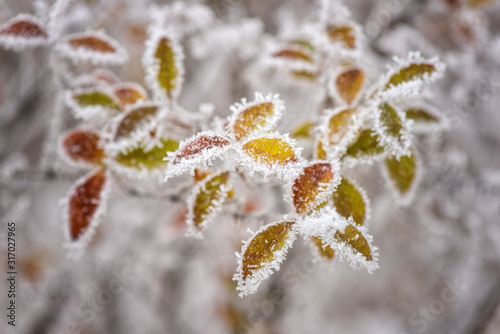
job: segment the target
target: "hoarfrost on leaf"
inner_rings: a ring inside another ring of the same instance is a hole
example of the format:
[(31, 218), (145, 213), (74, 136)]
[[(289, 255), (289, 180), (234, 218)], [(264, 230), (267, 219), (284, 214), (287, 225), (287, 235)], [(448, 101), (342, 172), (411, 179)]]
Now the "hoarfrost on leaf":
[(46, 44), (48, 43), (49, 36), (39, 19), (32, 15), (26, 14), (20, 14), (9, 20), (0, 26), (0, 45), (7, 49), (11, 49), (15, 51), (20, 51), (24, 49)]
[(284, 260), (289, 249), (292, 245), (296, 238), (295, 223), (291, 221), (284, 221), (266, 225), (260, 228), (254, 235), (254, 236), (245, 242), (242, 248), (241, 253), (237, 253), (238, 267), (237, 271), (233, 278), (238, 284), (237, 290), (241, 291), (239, 295), (241, 297), (250, 294), (255, 293), (259, 285), (275, 271), (279, 270), (281, 264)]

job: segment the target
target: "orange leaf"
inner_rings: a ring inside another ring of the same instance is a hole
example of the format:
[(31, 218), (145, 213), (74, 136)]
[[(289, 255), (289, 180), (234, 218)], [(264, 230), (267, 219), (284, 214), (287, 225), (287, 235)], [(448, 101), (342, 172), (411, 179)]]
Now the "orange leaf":
[(72, 160), (76, 162), (84, 162), (92, 164), (99, 164), (102, 160), (104, 156), (104, 152), (98, 145), (100, 138), (98, 134), (92, 131), (84, 130), (74, 130), (65, 136), (62, 144), (65, 154)]
[(304, 51), (296, 49), (282, 49), (272, 54), (272, 57), (277, 58), (282, 58), (294, 60), (303, 61), (310, 63), (312, 63), (313, 59), (309, 54)]
[(229, 127), (236, 140), (240, 140), (253, 134), (259, 131), (264, 132), (271, 129), (276, 123), (281, 116), (284, 108), (283, 102), (273, 95), (262, 96), (261, 94), (255, 93), (255, 102), (247, 103), (244, 99), (242, 103), (237, 103), (229, 108), (234, 112), (229, 121)]
[(333, 187), (336, 185), (334, 172), (331, 163), (320, 162), (311, 165), (305, 168), (303, 173), (296, 179), (292, 187), (293, 198), (293, 202), (295, 209), (298, 214), (307, 214), (327, 199), (328, 195), (333, 191)]
[(359, 68), (351, 68), (344, 71), (338, 75), (335, 81), (336, 92), (339, 98), (343, 101), (349, 105), (354, 101), (359, 94), (363, 86), (365, 75), (363, 71)]
[(113, 92), (115, 96), (118, 100), (122, 108), (128, 105), (132, 105), (140, 101), (146, 101), (147, 97), (145, 90), (140, 86), (136, 84), (130, 83), (123, 83), (117, 85), (113, 88)]
[(107, 35), (103, 32), (99, 31), (100, 32), (88, 32), (75, 34), (67, 36), (64, 41), (60, 42), (58, 46), (58, 49), (62, 54), (76, 63), (81, 62), (89, 62), (96, 65), (99, 64), (123, 64), (128, 58), (128, 56), (124, 49), (119, 46), (118, 42)]

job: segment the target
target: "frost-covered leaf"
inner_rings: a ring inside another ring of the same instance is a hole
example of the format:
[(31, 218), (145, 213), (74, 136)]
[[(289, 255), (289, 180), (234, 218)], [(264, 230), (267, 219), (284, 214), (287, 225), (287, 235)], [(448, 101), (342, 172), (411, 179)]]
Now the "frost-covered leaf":
[(115, 126), (114, 135), (114, 140), (118, 141), (122, 139), (127, 139), (133, 137), (138, 137), (139, 133), (147, 133), (152, 129), (150, 129), (154, 124), (154, 120), (159, 111), (159, 107), (154, 104), (142, 104), (144, 105), (134, 106), (125, 112), (118, 120)]
[(224, 154), (230, 145), (229, 139), (213, 132), (202, 132), (180, 143), (179, 148), (176, 152), (168, 154), (169, 163), (166, 169), (165, 180), (166, 181), (171, 177), (179, 175), (186, 171), (193, 171), (196, 167), (205, 166), (212, 161), (211, 160)]
[(230, 108), (233, 113), (229, 120), (228, 128), (236, 140), (240, 140), (249, 136), (268, 131), (275, 125), (281, 116), (284, 109), (284, 103), (275, 95), (270, 94), (263, 96), (262, 94), (256, 93), (254, 102), (248, 102), (244, 99), (239, 103), (234, 104)]
[(372, 261), (373, 259), (372, 251), (369, 243), (363, 234), (353, 225), (347, 225), (343, 232), (337, 231), (334, 237), (337, 241), (344, 244), (345, 246), (350, 247), (356, 252), (360, 254), (368, 261)]
[(151, 148), (139, 146), (127, 152), (121, 152), (113, 159), (119, 164), (125, 167), (132, 168), (138, 170), (144, 170), (164, 169), (168, 163), (164, 159), (168, 152), (176, 151), (180, 143), (175, 140), (167, 138), (162, 138), (159, 143)]
[(106, 196), (109, 180), (109, 178), (104, 169), (100, 169), (85, 176), (81, 179), (77, 181), (70, 191), (66, 215), (66, 226), (65, 231), (67, 242), (66, 246), (73, 248), (80, 248), (88, 243), (91, 239), (98, 224), (101, 215), (105, 212)]
[(415, 154), (413, 150), (411, 150), (410, 155), (402, 156), (398, 159), (395, 157), (389, 157), (384, 160), (384, 173), (391, 187), (401, 200), (402, 204), (408, 204), (411, 199), (418, 181), (419, 171), (419, 165)]
[(338, 184), (339, 180), (338, 169), (333, 167), (329, 162), (317, 162), (306, 167), (303, 172), (294, 182), (292, 189), (292, 198), (295, 209), (298, 214), (306, 214), (308, 213), (326, 200)]
[(370, 129), (366, 129), (361, 132), (355, 142), (347, 148), (346, 152), (343, 158), (344, 162), (346, 162), (351, 166), (357, 163), (370, 163), (384, 153), (384, 147), (378, 142), (380, 141), (379, 136)]
[(324, 260), (331, 261), (333, 260), (335, 256), (335, 252), (331, 246), (327, 244), (324, 243), (321, 237), (318, 237), (315, 236), (311, 237), (311, 242), (314, 248), (315, 252), (316, 254), (317, 252), (318, 257)]
[(238, 260), (238, 269), (233, 279), (238, 282), (237, 290), (241, 291), (240, 297), (256, 292), (259, 285), (275, 271), (279, 270), (280, 265), (285, 258), (286, 254), (296, 238), (294, 227), (294, 222), (288, 221), (267, 224), (257, 231), (253, 237), (244, 243), (241, 253), (237, 254)]
[(20, 14), (9, 20), (0, 26), (0, 45), (8, 49), (19, 51), (29, 47), (33, 47), (45, 44), (48, 42), (48, 35), (45, 29), (37, 18), (31, 15), (25, 14)]
[(380, 93), (384, 100), (397, 99), (403, 99), (418, 95), (424, 83), (429, 83), (443, 76), (445, 66), (437, 57), (429, 59), (423, 58), (419, 52), (411, 52), (406, 59), (395, 58), (396, 65), (391, 68), (385, 77), (382, 78), (383, 91)]
[(96, 165), (100, 164), (105, 155), (103, 149), (99, 145), (100, 136), (96, 132), (89, 130), (78, 130), (80, 129), (69, 132), (63, 139), (61, 146), (63, 154), (70, 162), (82, 163), (85, 165)]
[(357, 33), (353, 26), (344, 25), (342, 26), (329, 26), (327, 29), (327, 34), (330, 41), (334, 43), (340, 43), (344, 48), (351, 49), (355, 49), (357, 45)]
[(365, 79), (365, 75), (363, 70), (357, 67), (349, 68), (344, 70), (336, 76), (334, 84), (333, 95), (345, 103), (351, 105), (356, 99), (359, 95), (361, 91)]
[(121, 83), (113, 86), (113, 91), (114, 95), (122, 108), (126, 107), (128, 105), (132, 105), (142, 101), (147, 101), (147, 94), (143, 87), (137, 84), (133, 83)]
[(341, 107), (333, 110), (326, 110), (324, 120), (319, 128), (323, 142), (326, 144), (324, 148), (332, 157), (336, 157), (341, 154), (345, 153), (347, 146), (353, 142), (358, 134), (363, 123), (363, 118), (360, 112), (356, 109), (346, 109)]
[(367, 233), (366, 227), (362, 226), (356, 226), (351, 217), (347, 219), (343, 217), (333, 208), (329, 206), (325, 207), (310, 214), (310, 215), (303, 217), (297, 221), (297, 231), (305, 237), (318, 237), (322, 239), (324, 245), (330, 246), (342, 261), (347, 260), (353, 268), (365, 267), (370, 273), (378, 267), (378, 257), (377, 248), (371, 245), (372, 240), (372, 236)]
[(282, 135), (275, 133), (249, 140), (241, 146), (240, 155), (240, 164), (249, 169), (252, 174), (255, 171), (259, 172), (266, 176), (274, 174), (279, 177), (287, 181), (294, 179), (300, 172), (303, 167), (304, 162), (300, 155), (301, 151), (296, 145), (295, 141), (289, 138), (288, 135)]
[(228, 171), (210, 175), (196, 185), (192, 194), (188, 201), (188, 213), (187, 218), (188, 230), (187, 234), (194, 237), (202, 237), (202, 231), (206, 229), (208, 225), (213, 219), (216, 213), (221, 209), (222, 205), (227, 198), (231, 188), (229, 183), (230, 179), (230, 174)]
[(146, 84), (152, 89), (155, 100), (175, 100), (180, 93), (182, 84), (184, 79), (184, 68), (183, 63), (184, 55), (181, 47), (175, 38), (169, 34), (164, 32), (158, 32), (153, 34), (146, 44), (146, 49), (143, 58), (143, 65), (146, 71)]
[(112, 95), (102, 90), (81, 90), (83, 91), (69, 92), (66, 95), (66, 103), (72, 110), (76, 118), (80, 118), (86, 120), (96, 117), (105, 117), (109, 111), (119, 111), (120, 107), (118, 103)]
[(333, 194), (333, 204), (339, 214), (346, 218), (352, 217), (353, 220), (359, 227), (365, 224), (369, 216), (368, 199), (363, 189), (345, 178), (343, 178)]
[(375, 122), (375, 129), (380, 138), (380, 143), (384, 146), (394, 155), (399, 156), (407, 153), (409, 149), (411, 141), (410, 129), (410, 125), (406, 118), (405, 114), (401, 111), (385, 102), (384, 104), (380, 105), (377, 112), (377, 116)]
[(119, 46), (118, 42), (101, 31), (96, 32), (91, 32), (79, 33), (66, 36), (57, 46), (58, 51), (64, 56), (71, 60), (75, 63), (86, 62), (96, 65), (111, 65), (122, 64), (128, 60), (128, 55), (124, 49)]

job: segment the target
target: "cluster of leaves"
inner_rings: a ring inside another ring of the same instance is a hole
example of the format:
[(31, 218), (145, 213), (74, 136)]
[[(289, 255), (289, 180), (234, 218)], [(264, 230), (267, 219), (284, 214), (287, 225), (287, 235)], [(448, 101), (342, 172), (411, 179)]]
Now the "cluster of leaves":
[[(234, 277), (242, 296), (255, 292), (260, 283), (278, 268), (299, 233), (310, 242), (322, 258), (332, 260), (336, 253), (350, 261), (353, 267), (365, 266), (370, 272), (376, 268), (378, 255), (365, 226), (369, 216), (369, 202), (364, 190), (353, 181), (341, 176), (341, 170), (363, 164), (379, 161), (392, 188), (402, 202), (408, 202), (416, 186), (420, 171), (416, 150), (411, 146), (412, 132), (425, 132), (441, 123), (443, 118), (432, 108), (418, 100), (424, 85), (439, 78), (445, 66), (436, 59), (424, 59), (417, 53), (412, 53), (405, 59), (395, 59), (396, 64), (370, 86), (360, 60), (363, 41), (360, 28), (349, 19), (326, 16), (322, 24), (307, 28), (309, 39), (299, 36), (279, 45), (263, 62), (285, 70), (298, 80), (319, 82), (334, 108), (324, 110), (318, 124), (304, 124), (296, 133), (308, 136), (314, 127), (315, 154), (311, 162), (300, 156), (301, 150), (293, 140), (272, 130), (283, 111), (283, 103), (275, 96), (257, 94), (254, 101), (235, 104), (224, 128), (200, 133), (181, 143), (177, 151), (170, 153), (165, 179), (208, 165), (216, 157), (234, 161), (252, 174), (256, 171), (268, 176), (273, 174), (284, 181), (289, 189), (289, 199), (296, 210), (281, 220), (264, 226), (245, 242), (238, 256), (239, 267)], [(215, 172), (197, 186), (189, 202), (188, 224), (192, 235), (199, 236), (222, 205), (232, 187), (229, 183), (232, 166)]]
[[(377, 80), (370, 79), (362, 60), (364, 40), (360, 27), (350, 19), (347, 9), (339, 5), (331, 7), (324, 5), (321, 22), (305, 26), (298, 36), (279, 44), (262, 60), (265, 64), (286, 70), (296, 80), (310, 82), (320, 87), (328, 106), (315, 121), (304, 125), (296, 132), (312, 139), (314, 155), (311, 159), (304, 158), (296, 140), (276, 131), (276, 126), (286, 107), (277, 95), (256, 93), (253, 101), (244, 100), (231, 106), (232, 113), (225, 122), (213, 122), (211, 129), (199, 132), (193, 125), (206, 119), (210, 112), (190, 113), (179, 106), (177, 101), (183, 82), (183, 54), (176, 32), (157, 24), (152, 25), (143, 58), (148, 90), (135, 83), (122, 83), (110, 72), (98, 66), (125, 63), (127, 55), (117, 42), (102, 32), (89, 32), (53, 38), (35, 18), (21, 15), (6, 23), (0, 30), (0, 43), (12, 48), (19, 39), (24, 46), (54, 43), (54, 52), (64, 61), (97, 66), (93, 73), (80, 75), (63, 74), (72, 82), (64, 97), (75, 118), (83, 120), (86, 125), (70, 131), (61, 138), (60, 151), (69, 163), (93, 169), (76, 183), (70, 192), (67, 207), (66, 229), (67, 246), (79, 250), (90, 241), (106, 205), (114, 174), (137, 180), (164, 175), (164, 182), (187, 171), (195, 175), (195, 183), (188, 199), (188, 235), (199, 237), (233, 194), (233, 177), (246, 170), (250, 176), (258, 172), (266, 178), (274, 176), (284, 182), (285, 199), (293, 205), (293, 211), (276, 221), (261, 227), (243, 246), (237, 255), (238, 269), (234, 276), (241, 296), (255, 292), (262, 281), (278, 269), (299, 234), (309, 243), (319, 258), (329, 262), (337, 256), (350, 262), (353, 268), (365, 267), (370, 273), (378, 267), (378, 254), (367, 228), (370, 212), (368, 196), (356, 182), (344, 176), (345, 170), (360, 164), (380, 163), (388, 181), (398, 198), (409, 202), (417, 184), (420, 168), (416, 149), (412, 145), (412, 133), (425, 131), (441, 122), (441, 116), (418, 99), (425, 85), (439, 78), (445, 66), (436, 59), (426, 59), (413, 52), (405, 59), (395, 59), (395, 64)], [(222, 160), (222, 167), (217, 169), (207, 167), (217, 158)], [(195, 134), (179, 143), (175, 138), (186, 137), (186, 132)]]

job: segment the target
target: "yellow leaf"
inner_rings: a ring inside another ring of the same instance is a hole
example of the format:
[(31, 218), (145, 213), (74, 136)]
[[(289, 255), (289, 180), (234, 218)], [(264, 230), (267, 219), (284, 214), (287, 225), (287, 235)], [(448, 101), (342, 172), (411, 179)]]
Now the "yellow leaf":
[(335, 252), (330, 245), (324, 245), (324, 244), (323, 240), (319, 237), (313, 236), (312, 238), (311, 236), (311, 241), (314, 245), (314, 246), (317, 250), (321, 258), (328, 260), (333, 260), (335, 255)]
[(312, 131), (314, 126), (313, 122), (307, 121), (309, 122), (303, 122), (292, 131), (292, 137), (297, 138), (311, 138), (312, 136)]
[(323, 144), (321, 140), (318, 140), (316, 144), (315, 155), (316, 159), (322, 160), (326, 160), (327, 159), (327, 155), (325, 150), (324, 149)]
[(349, 246), (353, 248), (356, 252), (360, 253), (369, 261), (373, 260), (372, 251), (368, 242), (361, 232), (353, 225), (349, 225), (345, 227), (344, 233), (337, 231), (334, 238), (340, 242), (344, 242)]
[(354, 184), (343, 178), (340, 184), (337, 188), (333, 195), (333, 202), (336, 209), (338, 213), (342, 216), (346, 218), (352, 217), (355, 223), (359, 226), (365, 225), (366, 213), (367, 209), (365, 199), (362, 193)]
[(331, 146), (339, 144), (341, 141), (353, 126), (355, 122), (354, 117), (357, 113), (357, 109), (346, 109), (338, 112), (334, 114), (329, 118), (328, 123), (328, 135), (329, 145)]
[(331, 193), (332, 189), (335, 185), (334, 173), (331, 164), (324, 162), (326, 163), (316, 163), (306, 167), (301, 175), (295, 180), (292, 188), (293, 198), (293, 202), (295, 209), (298, 214), (306, 214), (325, 201), (329, 193)]
[(344, 71), (337, 76), (335, 83), (336, 91), (338, 95), (345, 103), (350, 104), (354, 101), (359, 94), (363, 86), (365, 75), (363, 71), (359, 68), (351, 68)]
[(496, 2), (496, 0), (467, 0), (467, 5), (472, 8), (478, 8), (492, 4)]
[(296, 155), (291, 145), (284, 140), (279, 138), (267, 138), (263, 137), (248, 141), (243, 146), (243, 151), (255, 160), (269, 165), (281, 164), (285, 164), (289, 162), (293, 162), (297, 160)]
[(239, 140), (247, 136), (257, 129), (264, 128), (271, 118), (275, 112), (275, 107), (272, 101), (255, 104), (240, 111), (239, 111), (232, 125), (232, 131), (234, 134), (236, 139)]

